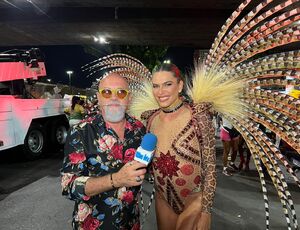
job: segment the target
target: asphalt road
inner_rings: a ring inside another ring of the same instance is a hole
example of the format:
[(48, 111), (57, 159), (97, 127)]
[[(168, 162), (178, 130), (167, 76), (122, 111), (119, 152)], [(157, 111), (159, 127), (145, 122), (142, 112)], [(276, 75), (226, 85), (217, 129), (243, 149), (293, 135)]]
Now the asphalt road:
[[(73, 208), (73, 202), (68, 200), (61, 196), (60, 185), (59, 170), (62, 164), (62, 153), (56, 153), (42, 159), (34, 161), (26, 161), (21, 155), (21, 149), (17, 148), (10, 151), (0, 152), (0, 229), (13, 230), (17, 229), (28, 230), (66, 230), (71, 229), (71, 215)], [(221, 154), (218, 150), (217, 159), (217, 188), (212, 217), (212, 230), (230, 230), (235, 229), (242, 230), (265, 229), (265, 222), (263, 198), (258, 177), (252, 162), (250, 172), (245, 172), (237, 173), (231, 177), (224, 176), (221, 172)], [(267, 180), (267, 187), (269, 191), (270, 209), (270, 229), (287, 229), (286, 223), (280, 203), (274, 188), (271, 182)], [(293, 197), (297, 214), (300, 215), (300, 190), (289, 178), (289, 187)], [(156, 230), (156, 223), (153, 204), (151, 210), (144, 227), (145, 230)], [(144, 186), (145, 188), (144, 197), (147, 205), (150, 193), (152, 192), (151, 184), (145, 182)]]

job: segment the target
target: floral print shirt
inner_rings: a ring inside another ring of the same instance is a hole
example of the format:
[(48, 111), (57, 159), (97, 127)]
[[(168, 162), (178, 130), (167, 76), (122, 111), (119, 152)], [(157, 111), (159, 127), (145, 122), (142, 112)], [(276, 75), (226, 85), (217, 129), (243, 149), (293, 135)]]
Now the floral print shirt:
[(61, 182), (62, 188), (62, 194), (75, 201), (72, 224), (74, 229), (93, 230), (111, 230), (115, 229), (132, 230), (136, 230), (140, 229), (139, 220), (139, 212), (137, 200), (140, 187), (118, 188), (110, 190), (94, 196), (90, 197), (85, 194), (85, 185), (87, 180), (91, 177), (104, 176), (113, 173), (118, 172), (123, 165), (129, 161), (133, 160), (136, 149), (140, 146), (141, 140), (145, 133), (145, 128), (142, 123), (126, 114), (126, 121), (124, 137), (123, 141), (120, 140), (114, 130), (106, 124), (102, 116), (98, 114), (83, 121), (78, 125), (73, 127), (69, 132), (65, 146), (65, 155), (61, 172), (62, 176)]

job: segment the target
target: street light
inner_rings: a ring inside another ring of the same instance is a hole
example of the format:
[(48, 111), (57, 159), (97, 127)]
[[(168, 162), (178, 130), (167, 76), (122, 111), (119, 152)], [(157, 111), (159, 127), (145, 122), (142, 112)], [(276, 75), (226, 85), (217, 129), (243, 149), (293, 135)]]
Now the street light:
[(71, 77), (73, 73), (73, 71), (69, 70), (65, 72), (68, 74), (69, 80), (69, 87), (71, 90), (71, 94), (73, 94), (73, 89), (71, 85)]

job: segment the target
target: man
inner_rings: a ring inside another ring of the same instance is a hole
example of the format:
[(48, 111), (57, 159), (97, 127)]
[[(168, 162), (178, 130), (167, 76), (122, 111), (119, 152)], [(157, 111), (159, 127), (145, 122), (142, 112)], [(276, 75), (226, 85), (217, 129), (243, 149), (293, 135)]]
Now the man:
[(97, 94), (100, 110), (100, 114), (90, 118), (76, 126), (69, 133), (65, 147), (65, 157), (63, 162), (62, 175), (62, 193), (70, 199), (75, 201), (75, 205), (72, 224), (74, 229), (87, 229), (91, 230), (102, 229), (108, 230), (117, 229), (139, 229), (139, 217), (137, 199), (137, 195), (146, 172), (145, 165), (133, 160), (136, 149), (139, 147), (142, 137), (145, 133), (145, 128), (142, 123), (132, 118), (125, 113), (129, 103), (130, 99), (128, 84), (124, 78), (115, 73), (111, 73), (101, 80), (99, 84), (99, 91)]

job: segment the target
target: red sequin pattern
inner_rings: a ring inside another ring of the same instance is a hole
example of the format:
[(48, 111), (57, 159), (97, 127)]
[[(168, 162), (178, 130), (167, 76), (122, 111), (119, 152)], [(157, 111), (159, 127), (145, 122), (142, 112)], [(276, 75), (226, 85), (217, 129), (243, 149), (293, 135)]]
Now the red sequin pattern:
[(171, 180), (173, 176), (178, 176), (177, 172), (179, 169), (178, 164), (179, 166), (179, 161), (178, 161), (174, 158), (177, 156), (171, 156), (170, 152), (166, 153), (167, 154), (160, 153), (160, 156), (156, 158), (156, 159), (154, 162), (154, 168), (159, 171), (163, 178), (167, 176), (167, 178), (168, 176)]
[(189, 164), (186, 164), (184, 165), (180, 168), (180, 170), (184, 175), (190, 175), (194, 172), (194, 168), (193, 165)]
[(177, 184), (175, 185), (182, 186), (186, 184), (186, 180), (185, 180), (181, 178), (177, 178), (175, 182)]
[(181, 196), (183, 197), (187, 197), (191, 192), (191, 190), (187, 189), (182, 189), (180, 192)]

